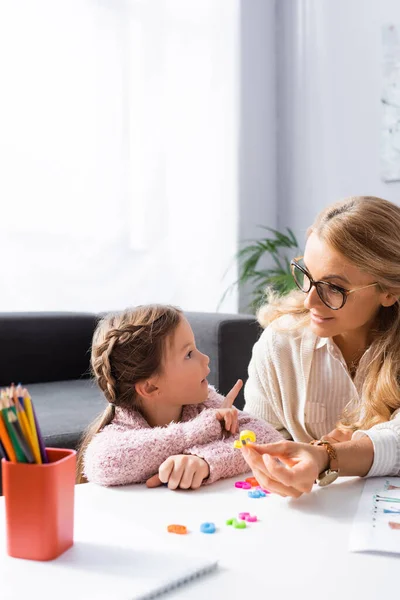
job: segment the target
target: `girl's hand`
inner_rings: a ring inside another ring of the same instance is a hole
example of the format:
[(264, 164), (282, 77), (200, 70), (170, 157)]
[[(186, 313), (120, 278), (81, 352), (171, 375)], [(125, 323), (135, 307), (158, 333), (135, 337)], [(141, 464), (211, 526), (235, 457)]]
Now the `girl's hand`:
[(310, 492), (317, 477), (328, 466), (329, 458), (324, 446), (312, 446), (308, 444), (283, 441), (264, 445), (248, 444), (242, 448), (243, 455), (252, 470), (255, 477), (262, 487), (274, 493), (284, 496), (299, 497), (304, 493)]
[(201, 485), (203, 480), (209, 476), (209, 464), (203, 459), (194, 455), (176, 455), (170, 457), (162, 463), (157, 474), (148, 479), (146, 483), (147, 487), (157, 487), (167, 482), (169, 488), (174, 490), (178, 488), (185, 489), (198, 489)]
[(238, 411), (233, 405), (233, 403), (241, 389), (243, 385), (243, 381), (239, 379), (225, 398), (220, 408), (216, 409), (216, 416), (218, 420), (223, 422), (226, 430), (227, 431), (233, 434), (237, 433), (239, 429), (238, 424)]

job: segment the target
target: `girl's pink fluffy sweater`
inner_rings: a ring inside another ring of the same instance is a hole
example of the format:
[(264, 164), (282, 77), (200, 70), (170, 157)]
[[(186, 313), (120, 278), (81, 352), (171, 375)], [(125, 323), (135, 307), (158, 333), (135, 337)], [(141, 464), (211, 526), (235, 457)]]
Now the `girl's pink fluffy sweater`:
[[(129, 412), (117, 407), (114, 421), (93, 437), (87, 448), (84, 458), (84, 474), (89, 481), (105, 486), (142, 483), (158, 472), (160, 466), (170, 455), (189, 454), (201, 457), (209, 464), (210, 475), (203, 483), (208, 484), (223, 478), (233, 477), (250, 470), (243, 458), (240, 450), (234, 449), (233, 442), (240, 436), (228, 434), (216, 417), (214, 410), (222, 405), (223, 397), (210, 386), (208, 398), (203, 404), (183, 406), (181, 422), (173, 422), (163, 427), (150, 427), (139, 411)], [(255, 432), (258, 443), (267, 443), (281, 440), (282, 436), (266, 422), (239, 411), (238, 419), (240, 431), (246, 428)]]

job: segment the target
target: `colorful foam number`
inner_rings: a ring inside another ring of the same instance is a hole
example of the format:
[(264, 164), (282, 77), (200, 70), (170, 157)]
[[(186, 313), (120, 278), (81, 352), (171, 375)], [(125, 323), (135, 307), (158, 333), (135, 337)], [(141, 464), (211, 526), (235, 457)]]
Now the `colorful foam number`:
[(244, 481), (237, 481), (239, 482), (235, 482), (234, 486), (237, 488), (242, 489), (251, 489), (252, 486), (248, 482)]
[(242, 512), (240, 513), (239, 514), (239, 519), (243, 521), (250, 522), (257, 522), (258, 520), (256, 515), (251, 515), (250, 513), (246, 512)]
[(245, 479), (245, 482), (249, 483), (251, 486), (252, 487), (259, 487), (259, 483), (255, 477), (250, 477)]
[(167, 527), (168, 532), (182, 535), (183, 534), (187, 534), (187, 530), (186, 526), (177, 524), (172, 524)]
[(272, 493), (269, 490), (265, 489), (260, 486), (258, 486), (257, 485), (256, 490), (259, 490), (265, 493), (266, 495)]
[(244, 520), (246, 520), (246, 516), (247, 517), (251, 514), (247, 512), (242, 512), (240, 513), (239, 514), (239, 519)]
[(240, 432), (239, 439), (234, 442), (234, 448), (240, 449), (243, 446), (250, 442), (253, 443), (256, 441), (256, 436), (254, 432), (250, 430), (244, 430)]
[(239, 520), (235, 518), (231, 518), (226, 521), (226, 525), (231, 526), (232, 526), (236, 529), (245, 529), (246, 527), (246, 522), (242, 520)]
[(248, 496), (251, 498), (257, 498), (266, 497), (266, 493), (260, 489), (261, 490), (252, 490), (248, 492)]
[(211, 534), (215, 533), (216, 529), (215, 524), (211, 522), (205, 522), (200, 525), (200, 530), (202, 533)]

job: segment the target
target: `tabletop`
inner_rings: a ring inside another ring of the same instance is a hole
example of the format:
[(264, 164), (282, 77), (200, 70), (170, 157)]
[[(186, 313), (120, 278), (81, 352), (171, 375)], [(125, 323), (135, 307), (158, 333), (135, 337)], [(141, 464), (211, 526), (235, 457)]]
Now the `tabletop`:
[[(250, 498), (245, 490), (235, 488), (234, 483), (242, 476), (205, 486), (195, 491), (172, 491), (165, 487), (148, 489), (143, 485), (106, 488), (90, 484), (76, 485), (75, 506), (75, 546), (64, 553), (82, 557), (79, 568), (99, 568), (112, 571), (114, 562), (118, 562), (132, 544), (150, 554), (154, 548), (170, 553), (215, 557), (218, 561), (218, 570), (165, 595), (168, 599), (209, 600), (220, 598), (239, 598), (246, 595), (283, 600), (309, 599), (311, 594), (317, 594), (326, 599), (344, 600), (356, 597), (365, 600), (372, 600), (396, 593), (399, 555), (349, 552), (349, 533), (364, 481), (358, 478), (342, 478), (326, 488), (315, 487), (311, 493), (295, 500), (272, 495), (261, 498)], [(25, 587), (42, 578), (55, 592), (48, 597), (58, 598), (57, 586), (68, 587), (68, 578), (64, 582), (55, 568), (50, 569), (49, 564), (9, 558), (5, 551), (4, 498), (0, 498), (0, 596), (2, 600), (17, 600), (28, 597)], [(257, 516), (258, 522), (249, 523), (245, 530), (226, 525), (227, 519), (237, 518), (239, 512), (247, 512)], [(186, 524), (188, 535), (177, 535), (166, 532), (170, 523)], [(200, 524), (213, 521), (217, 529), (213, 535), (200, 532)], [(79, 586), (66, 592), (66, 597), (81, 599)]]

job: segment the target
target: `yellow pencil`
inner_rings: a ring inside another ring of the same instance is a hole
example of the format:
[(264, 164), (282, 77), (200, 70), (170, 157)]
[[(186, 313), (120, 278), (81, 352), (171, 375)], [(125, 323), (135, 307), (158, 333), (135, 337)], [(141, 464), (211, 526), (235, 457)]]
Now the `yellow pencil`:
[(23, 400), (27, 418), (29, 423), (32, 436), (33, 447), (32, 448), (36, 463), (38, 464), (42, 464), (42, 462), (39, 444), (35, 423), (33, 412), (31, 398), (26, 392)]
[(21, 403), (17, 397), (15, 397), (14, 402), (16, 410), (17, 418), (22, 430), (24, 436), (29, 446), (29, 447), (33, 454), (36, 462), (37, 462), (37, 458), (34, 447), (33, 436), (29, 422), (26, 414), (24, 409), (21, 404)]

